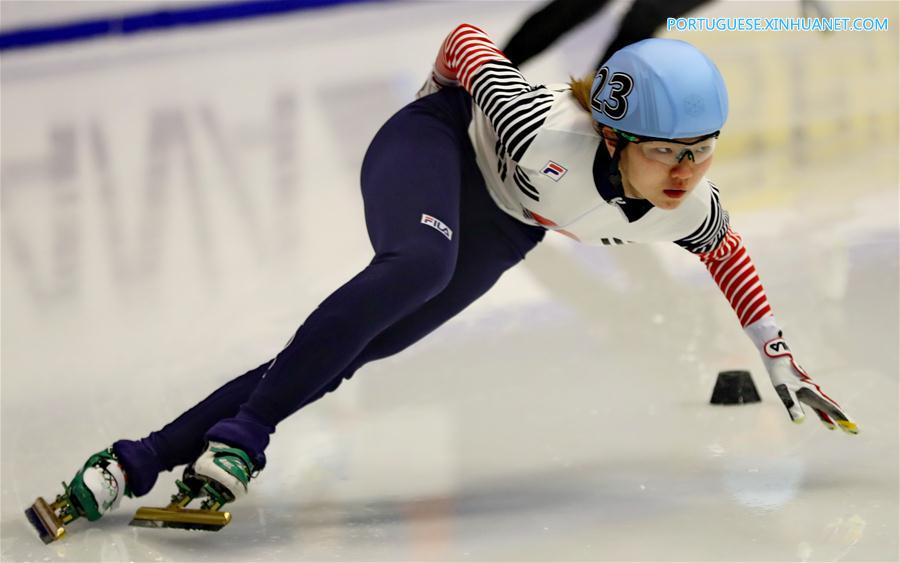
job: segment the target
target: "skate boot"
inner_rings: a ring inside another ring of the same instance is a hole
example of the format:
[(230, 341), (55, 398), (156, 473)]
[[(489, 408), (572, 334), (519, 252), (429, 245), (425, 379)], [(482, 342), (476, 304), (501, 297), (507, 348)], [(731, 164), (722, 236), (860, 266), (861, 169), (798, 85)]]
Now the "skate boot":
[[(219, 510), (222, 506), (247, 494), (249, 480), (257, 474), (249, 457), (243, 450), (212, 441), (201, 456), (191, 465), (186, 468), (182, 480), (175, 481), (179, 491), (172, 496), (170, 504), (164, 508), (140, 507), (130, 524), (135, 526), (195, 530), (218, 531), (230, 522), (231, 516), (229, 512)], [(186, 506), (195, 498), (205, 498), (199, 509), (190, 509)]]
[(65, 526), (82, 516), (91, 521), (97, 520), (107, 512), (117, 507), (123, 496), (130, 496), (123, 471), (111, 447), (89, 457), (73, 478), (69, 484), (62, 483), (64, 491), (58, 495), (53, 503), (49, 503), (39, 496), (31, 507), (25, 510), (26, 516), (44, 543), (50, 543), (63, 537), (66, 530)]

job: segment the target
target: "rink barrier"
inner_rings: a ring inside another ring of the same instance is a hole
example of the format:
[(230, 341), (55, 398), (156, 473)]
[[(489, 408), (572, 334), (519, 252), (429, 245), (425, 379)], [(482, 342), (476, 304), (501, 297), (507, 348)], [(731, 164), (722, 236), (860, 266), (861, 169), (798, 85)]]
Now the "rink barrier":
[(123, 15), (94, 18), (57, 24), (39, 25), (0, 32), (0, 52), (18, 49), (23, 49), (119, 35), (131, 35), (178, 27), (188, 27), (209, 25), (246, 19), (275, 16), (292, 12), (332, 7), (345, 4), (370, 3), (383, 0), (248, 0), (244, 1), (173, 9), (164, 9)]

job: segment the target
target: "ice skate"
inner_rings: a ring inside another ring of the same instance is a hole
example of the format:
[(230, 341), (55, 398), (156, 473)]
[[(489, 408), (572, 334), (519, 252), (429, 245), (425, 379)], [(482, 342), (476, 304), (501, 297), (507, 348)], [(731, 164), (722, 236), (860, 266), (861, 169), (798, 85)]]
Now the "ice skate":
[(68, 485), (63, 481), (63, 492), (57, 496), (54, 502), (49, 503), (42, 497), (38, 497), (31, 507), (25, 510), (25, 515), (44, 543), (50, 543), (64, 537), (67, 525), (82, 516), (91, 521), (99, 520), (106, 512), (117, 507), (122, 497), (128, 494), (126, 487), (124, 473), (110, 447), (89, 457)]
[[(246, 494), (250, 480), (255, 474), (253, 465), (248, 455), (242, 450), (212, 441), (204, 453), (191, 465), (186, 468), (183, 479), (175, 481), (179, 491), (172, 496), (170, 504), (163, 508), (143, 507), (139, 508), (130, 524), (136, 526), (158, 528), (172, 528), (192, 530), (218, 531), (230, 522), (232, 516), (229, 512), (220, 510), (224, 505)], [(196, 498), (205, 498), (198, 509), (186, 508)]]

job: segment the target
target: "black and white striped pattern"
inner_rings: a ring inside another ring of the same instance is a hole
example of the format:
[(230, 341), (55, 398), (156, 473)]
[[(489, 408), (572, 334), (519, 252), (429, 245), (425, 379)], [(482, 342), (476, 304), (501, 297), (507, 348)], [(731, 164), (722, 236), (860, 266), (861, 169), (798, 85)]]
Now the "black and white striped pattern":
[(546, 119), (547, 114), (553, 102), (553, 94), (543, 86), (533, 86), (527, 83), (521, 73), (508, 61), (495, 60), (484, 64), (473, 76), (471, 90), (475, 101), (492, 123), (498, 136), (508, 155), (516, 162), (520, 161)]
[(501, 182), (505, 182), (507, 175), (507, 162), (505, 158), (503, 158), (504, 147), (503, 146), (499, 139), (495, 142), (495, 154), (497, 157), (497, 169)]
[(519, 166), (515, 166), (515, 169), (513, 179), (520, 191), (528, 197), (535, 201), (540, 201), (540, 195), (537, 189), (532, 185), (528, 176)]
[(690, 235), (674, 242), (678, 245), (695, 254), (707, 253), (718, 247), (727, 234), (729, 226), (729, 216), (720, 203), (718, 188), (710, 182), (712, 202), (710, 212), (703, 224)]
[(622, 245), (631, 243), (633, 241), (626, 241), (616, 238), (601, 238), (600, 241), (602, 245)]

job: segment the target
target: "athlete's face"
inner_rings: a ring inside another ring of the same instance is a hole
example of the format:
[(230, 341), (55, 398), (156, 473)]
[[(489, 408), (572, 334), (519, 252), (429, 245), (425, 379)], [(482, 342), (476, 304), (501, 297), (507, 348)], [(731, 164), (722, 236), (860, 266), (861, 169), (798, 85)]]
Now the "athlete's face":
[[(679, 207), (704, 176), (712, 162), (712, 156), (698, 164), (688, 157), (674, 164), (668, 164), (648, 157), (636, 143), (628, 143), (620, 155), (619, 169), (621, 173), (624, 193), (627, 197), (645, 199), (658, 208), (669, 210)], [(606, 140), (607, 147), (612, 155), (615, 147), (614, 142)], [(678, 139), (678, 141), (689, 143), (695, 139)]]

